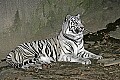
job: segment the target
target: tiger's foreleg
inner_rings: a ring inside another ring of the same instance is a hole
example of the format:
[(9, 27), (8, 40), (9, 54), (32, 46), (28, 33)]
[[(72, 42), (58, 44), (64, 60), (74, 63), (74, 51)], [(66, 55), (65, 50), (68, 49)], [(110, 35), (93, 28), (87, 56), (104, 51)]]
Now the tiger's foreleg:
[(94, 54), (86, 50), (84, 50), (83, 58), (84, 57), (85, 58), (98, 59), (102, 59), (103, 57), (99, 55)]

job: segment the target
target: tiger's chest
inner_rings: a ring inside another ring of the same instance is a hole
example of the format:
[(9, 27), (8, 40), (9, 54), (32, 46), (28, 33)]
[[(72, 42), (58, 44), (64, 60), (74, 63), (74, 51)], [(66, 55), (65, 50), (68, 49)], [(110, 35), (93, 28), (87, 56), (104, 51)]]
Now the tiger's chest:
[(70, 41), (63, 41), (65, 42), (61, 42), (61, 48), (62, 52), (67, 54), (78, 55), (76, 54), (80, 52), (83, 51), (83, 47), (84, 49), (83, 45), (83, 41), (79, 43), (77, 43)]

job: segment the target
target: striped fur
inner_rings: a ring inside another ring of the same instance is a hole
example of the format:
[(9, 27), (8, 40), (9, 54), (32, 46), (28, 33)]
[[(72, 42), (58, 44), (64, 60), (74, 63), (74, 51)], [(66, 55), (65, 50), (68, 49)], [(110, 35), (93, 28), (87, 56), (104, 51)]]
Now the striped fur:
[(19, 68), (24, 68), (22, 69), (29, 68), (31, 66), (38, 67), (36, 68), (42, 69), (42, 64), (48, 64), (52, 62), (62, 61), (75, 62), (81, 63), (84, 64), (91, 64), (91, 60), (90, 62), (89, 58), (97, 59), (101, 59), (103, 57), (94, 54), (84, 49), (83, 43), (84, 43), (83, 39), (83, 35), (84, 27), (81, 22), (80, 16), (79, 14), (75, 16), (67, 15), (64, 22), (63, 21), (62, 29), (58, 36), (57, 36), (54, 38), (53, 38), (42, 40), (35, 41), (21, 44), (18, 46), (7, 55), (6, 60), (11, 66)]

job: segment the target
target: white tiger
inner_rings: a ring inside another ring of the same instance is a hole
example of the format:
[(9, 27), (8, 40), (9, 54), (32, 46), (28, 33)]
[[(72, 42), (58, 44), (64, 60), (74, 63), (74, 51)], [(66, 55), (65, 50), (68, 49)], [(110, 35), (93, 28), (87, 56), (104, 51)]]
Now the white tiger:
[(58, 36), (57, 36), (54, 38), (53, 38), (42, 40), (35, 41), (21, 44), (15, 48), (15, 49), (11, 51), (3, 61), (5, 61), (10, 65), (14, 67), (21, 68), (25, 69), (30, 67), (31, 66), (38, 67), (36, 68), (42, 69), (42, 65), (45, 64), (50, 64), (52, 62), (62, 61), (69, 62), (76, 62), (84, 64), (91, 64), (91, 60), (90, 62), (89, 58), (97, 59), (101, 59), (102, 57), (103, 56), (96, 55), (84, 49), (83, 43), (84, 43), (83, 39), (83, 35), (84, 27), (82, 23), (81, 22), (80, 16), (79, 14), (75, 16), (67, 15), (64, 22), (63, 21), (62, 29)]

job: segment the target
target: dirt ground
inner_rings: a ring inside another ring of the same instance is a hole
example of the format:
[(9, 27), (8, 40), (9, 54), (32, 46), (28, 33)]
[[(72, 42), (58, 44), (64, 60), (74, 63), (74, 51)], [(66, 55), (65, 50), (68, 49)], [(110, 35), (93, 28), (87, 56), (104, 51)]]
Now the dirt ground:
[[(36, 70), (32, 69), (28, 71), (21, 70), (19, 69), (15, 69), (8, 66), (4, 63), (3, 62), (3, 66), (0, 67), (0, 80), (120, 80), (120, 64), (118, 64), (107, 66), (103, 65), (107, 62), (106, 61), (101, 62), (97, 60), (92, 60), (92, 64), (90, 65), (84, 65), (76, 63), (62, 62), (52, 63), (50, 68), (45, 68), (41, 70)], [(119, 60), (120, 56), (120, 44), (115, 43), (99, 44), (90, 43), (86, 45), (85, 45), (87, 49), (88, 50), (94, 53), (99, 53), (105, 58), (103, 59), (108, 59), (110, 63), (111, 58), (112, 59)]]

